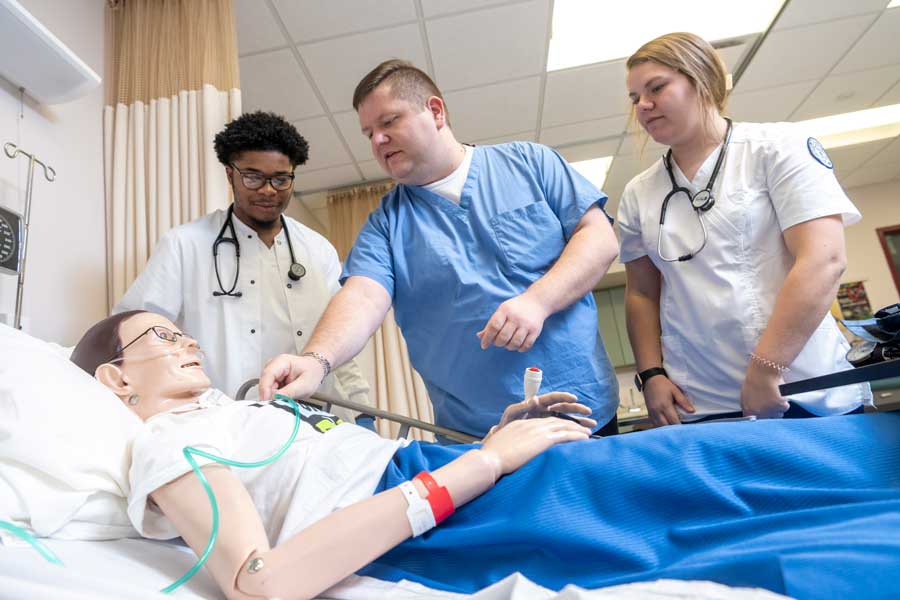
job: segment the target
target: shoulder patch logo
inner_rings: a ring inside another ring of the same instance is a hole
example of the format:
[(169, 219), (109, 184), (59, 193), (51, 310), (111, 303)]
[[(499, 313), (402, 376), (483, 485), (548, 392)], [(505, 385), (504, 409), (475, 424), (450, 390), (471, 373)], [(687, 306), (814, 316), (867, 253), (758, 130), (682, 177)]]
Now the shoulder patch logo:
[(816, 139), (810, 136), (807, 141), (807, 146), (810, 153), (815, 160), (827, 168), (833, 169), (833, 163), (827, 154), (822, 144)]

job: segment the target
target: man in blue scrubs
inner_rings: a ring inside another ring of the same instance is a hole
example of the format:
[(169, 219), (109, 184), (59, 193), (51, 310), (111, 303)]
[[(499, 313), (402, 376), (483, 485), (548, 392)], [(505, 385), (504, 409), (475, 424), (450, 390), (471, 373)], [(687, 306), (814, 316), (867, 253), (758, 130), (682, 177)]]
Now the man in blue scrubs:
[(542, 389), (571, 392), (594, 411), (591, 417), (604, 426), (602, 433), (617, 432), (618, 383), (598, 332), (596, 308), (591, 291), (617, 255), (617, 242), (603, 207), (608, 198), (548, 147), (523, 142), (477, 147), (459, 144), (451, 130), (443, 97), (429, 76), (405, 61), (390, 60), (377, 67), (358, 84), (353, 98), (363, 134), (369, 137), (375, 159), (397, 184), (368, 217), (344, 266), (341, 291), (334, 296), (301, 356), (282, 355), (271, 361), (261, 374), (261, 397), (270, 398), (276, 389), (294, 397), (309, 397), (329, 370), (358, 354), (393, 304), (413, 365), (426, 382), (437, 424), (482, 437), (511, 401), (521, 400), (523, 371), (533, 364), (543, 369)]

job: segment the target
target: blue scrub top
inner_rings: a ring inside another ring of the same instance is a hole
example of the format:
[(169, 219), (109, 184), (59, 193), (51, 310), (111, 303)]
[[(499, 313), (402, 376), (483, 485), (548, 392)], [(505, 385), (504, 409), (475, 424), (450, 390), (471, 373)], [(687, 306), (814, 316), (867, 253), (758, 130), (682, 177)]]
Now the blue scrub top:
[(522, 293), (554, 264), (584, 213), (595, 204), (602, 209), (608, 198), (572, 168), (554, 150), (537, 144), (518, 142), (501, 145), (476, 147), (459, 205), (418, 186), (399, 185), (383, 198), (380, 206), (371, 213), (346, 261), (341, 282), (352, 276), (365, 276), (381, 284), (392, 297), (395, 315), (407, 343), (412, 364), (426, 382), (437, 424), (475, 435), (484, 435), (498, 420), (506, 406), (523, 398), (523, 370), (532, 365), (543, 369), (542, 393), (553, 390), (571, 392), (594, 410), (593, 417), (602, 425), (613, 417), (619, 400), (617, 381), (598, 332), (596, 306), (590, 292), (567, 308), (549, 317), (532, 349), (524, 353), (493, 347), (481, 351), (477, 334), (502, 302)]

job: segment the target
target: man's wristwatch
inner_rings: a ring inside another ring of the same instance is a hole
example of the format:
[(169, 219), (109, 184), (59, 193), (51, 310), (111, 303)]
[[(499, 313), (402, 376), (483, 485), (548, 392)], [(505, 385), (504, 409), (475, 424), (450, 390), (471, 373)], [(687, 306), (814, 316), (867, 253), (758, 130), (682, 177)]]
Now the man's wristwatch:
[(653, 377), (659, 375), (667, 376), (665, 369), (661, 367), (653, 367), (640, 372), (636, 373), (634, 380), (635, 385), (638, 391), (642, 391), (648, 380)]

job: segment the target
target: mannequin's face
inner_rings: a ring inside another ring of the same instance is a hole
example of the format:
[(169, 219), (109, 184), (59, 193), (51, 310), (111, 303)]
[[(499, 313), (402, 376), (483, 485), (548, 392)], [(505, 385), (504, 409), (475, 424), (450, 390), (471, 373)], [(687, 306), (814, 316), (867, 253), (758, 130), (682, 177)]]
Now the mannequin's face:
[[(139, 313), (120, 324), (119, 333), (123, 346), (135, 341), (121, 353), (121, 359), (112, 363), (119, 370), (111, 376), (118, 376), (119, 389), (114, 389), (130, 409), (144, 420), (156, 414), (194, 401), (195, 397), (210, 388), (210, 381), (201, 366), (202, 356), (196, 340), (184, 335), (178, 327), (166, 318), (152, 313)], [(127, 400), (137, 394), (137, 404), (131, 405)], [(175, 342), (164, 339), (157, 332), (166, 337), (175, 337)], [(159, 328), (155, 332), (152, 327)]]

